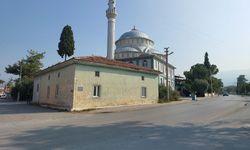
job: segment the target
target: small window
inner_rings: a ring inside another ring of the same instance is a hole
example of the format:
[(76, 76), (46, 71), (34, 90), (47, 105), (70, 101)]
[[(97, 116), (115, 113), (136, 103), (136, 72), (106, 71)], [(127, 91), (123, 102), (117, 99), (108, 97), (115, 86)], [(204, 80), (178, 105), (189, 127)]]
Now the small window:
[(136, 65), (140, 66), (139, 65), (139, 60), (136, 60)]
[(147, 88), (146, 87), (142, 87), (141, 90), (141, 96), (142, 98), (146, 98), (147, 94)]
[(56, 98), (59, 94), (59, 85), (57, 83), (55, 91), (55, 96)]
[(50, 86), (48, 86), (47, 89), (47, 98), (51, 97), (50, 96)]
[(59, 79), (60, 77), (60, 73), (59, 71), (57, 76), (58, 76)]
[(144, 60), (143, 63), (143, 67), (147, 67), (148, 65), (147, 60)]
[(39, 92), (39, 84), (37, 84), (36, 89), (37, 92)]
[(48, 80), (50, 80), (50, 74), (48, 77)]
[(163, 85), (163, 78), (160, 78), (160, 84)]
[(143, 76), (141, 76), (141, 80), (144, 81), (145, 79), (145, 77)]
[(93, 91), (93, 97), (100, 97), (100, 91), (101, 93), (100, 89), (101, 91), (101, 86), (99, 85), (95, 85)]
[(99, 71), (95, 71), (95, 76), (98, 77), (100, 76), (100, 72)]

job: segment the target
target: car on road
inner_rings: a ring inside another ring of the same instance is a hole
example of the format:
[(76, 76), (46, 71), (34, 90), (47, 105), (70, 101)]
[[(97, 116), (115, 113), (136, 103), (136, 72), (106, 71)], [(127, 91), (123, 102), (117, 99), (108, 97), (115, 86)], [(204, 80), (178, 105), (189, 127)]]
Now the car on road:
[(223, 96), (229, 96), (229, 94), (228, 93), (224, 93)]
[(7, 95), (5, 94), (1, 94), (0, 97), (0, 99), (6, 99), (7, 97)]

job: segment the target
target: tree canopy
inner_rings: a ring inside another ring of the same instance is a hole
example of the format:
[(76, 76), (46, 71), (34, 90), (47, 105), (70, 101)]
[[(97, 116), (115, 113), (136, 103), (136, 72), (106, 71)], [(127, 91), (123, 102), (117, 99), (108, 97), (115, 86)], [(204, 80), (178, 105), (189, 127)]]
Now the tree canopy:
[(216, 65), (212, 64), (210, 64), (208, 56), (208, 54), (206, 51), (204, 58), (204, 62), (203, 64), (199, 64), (199, 63), (192, 66), (189, 71), (185, 71), (184, 74), (186, 78), (185, 86), (187, 90), (188, 90), (193, 93), (197, 93), (198, 96), (204, 96), (206, 92), (212, 93), (217, 92), (217, 93), (221, 93), (223, 85), (223, 84), (221, 80), (216, 78), (212, 76), (215, 75), (219, 72), (219, 70)]
[(19, 60), (18, 62), (13, 64), (14, 65), (7, 65), (9, 66), (5, 68), (5, 72), (11, 74), (16, 75), (20, 75), (20, 71), (23, 79), (25, 77), (28, 78), (33, 78), (34, 74), (39, 71), (40, 71), (43, 66), (42, 62), (41, 64), (41, 59), (43, 59), (45, 53), (39, 53), (33, 50), (29, 50), (28, 52), (28, 56), (27, 54), (26, 59)]
[(30, 100), (32, 97), (33, 83), (33, 79), (35, 75), (38, 71), (40, 71), (43, 66), (43, 65), (41, 61), (44, 57), (44, 51), (43, 53), (39, 53), (33, 50), (29, 50), (28, 53), (28, 54), (25, 59), (20, 60), (12, 65), (8, 65), (5, 69), (5, 72), (10, 74), (17, 75), (21, 75), (22, 81), (19, 77), (19, 79), (15, 80), (15, 87), (14, 85), (11, 95), (15, 98), (17, 97), (17, 93), (20, 92), (21, 94), (21, 99), (26, 100)]
[(62, 33), (61, 34), (60, 41), (58, 45), (59, 50), (57, 50), (58, 54), (63, 58), (64, 57), (66, 61), (67, 57), (68, 57), (72, 56), (74, 53), (75, 47), (74, 43), (75, 43), (74, 41), (73, 32), (70, 26), (68, 25), (66, 25), (63, 29)]
[(210, 61), (209, 63), (208, 53), (206, 51), (204, 58), (204, 63), (205, 67), (209, 69), (211, 66)]
[(246, 75), (239, 75), (239, 77), (237, 79), (237, 94), (247, 94), (248, 90), (247, 92), (248, 89), (248, 85), (249, 86), (247, 82), (248, 81), (245, 76)]
[(4, 81), (0, 79), (0, 85), (4, 83), (6, 81)]
[(208, 87), (208, 83), (206, 79), (208, 78), (208, 71), (204, 64), (197, 64), (193, 66), (192, 66), (190, 70), (191, 71), (185, 71), (184, 74), (186, 78), (186, 82), (185, 85), (186, 89), (192, 92), (193, 93), (197, 93), (198, 96), (204, 96), (204, 93), (207, 91)]

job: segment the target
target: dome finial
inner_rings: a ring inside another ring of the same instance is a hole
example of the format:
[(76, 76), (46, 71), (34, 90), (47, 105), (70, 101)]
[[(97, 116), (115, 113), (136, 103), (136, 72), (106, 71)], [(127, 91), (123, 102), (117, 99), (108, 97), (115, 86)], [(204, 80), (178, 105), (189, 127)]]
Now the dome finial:
[(132, 30), (136, 30), (136, 26), (134, 25)]

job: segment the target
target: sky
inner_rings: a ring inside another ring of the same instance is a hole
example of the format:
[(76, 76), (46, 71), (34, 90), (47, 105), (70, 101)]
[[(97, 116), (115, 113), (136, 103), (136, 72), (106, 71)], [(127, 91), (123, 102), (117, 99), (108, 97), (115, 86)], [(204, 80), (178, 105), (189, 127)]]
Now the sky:
[[(149, 35), (149, 36), (155, 43), (155, 48), (163, 52), (165, 47), (169, 47), (175, 53), (169, 57), (169, 62), (176, 67), (176, 75), (183, 75), (183, 72), (189, 70), (191, 66), (197, 63), (203, 63), (205, 52), (208, 52), (210, 63), (217, 65), (220, 71), (218, 77), (223, 79), (224, 83), (227, 85), (236, 83), (236, 78), (241, 74), (245, 74), (250, 81), (250, 0), (117, 0), (116, 39), (117, 39), (124, 33), (131, 30), (133, 26)], [(21, 59), (26, 57), (28, 50), (32, 49), (41, 52), (46, 52), (45, 57), (42, 61), (44, 65), (44, 68), (62, 61), (57, 52), (60, 35), (64, 26), (69, 25), (73, 28), (76, 49), (74, 56), (86, 56), (91, 55), (102, 56), (106, 57), (107, 29), (107, 20), (105, 14), (107, 7), (108, 0), (4, 0), (0, 0), (0, 78), (7, 81), (11, 76), (5, 73), (5, 67), (14, 63)]]

